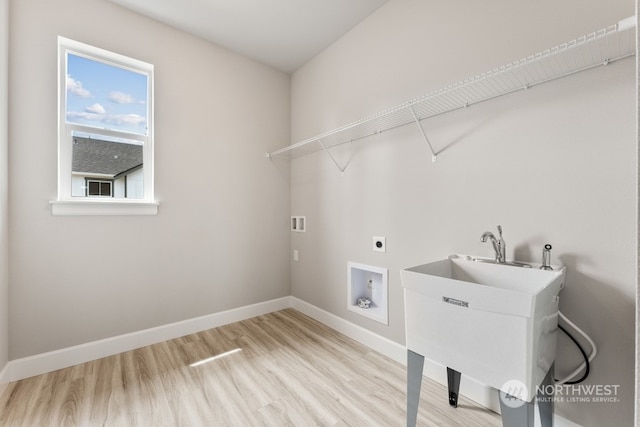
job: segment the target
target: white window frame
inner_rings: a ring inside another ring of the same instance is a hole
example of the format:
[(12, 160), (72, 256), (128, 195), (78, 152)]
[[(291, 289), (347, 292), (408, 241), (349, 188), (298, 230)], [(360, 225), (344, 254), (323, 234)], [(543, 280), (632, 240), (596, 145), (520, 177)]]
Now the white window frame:
[[(58, 42), (58, 199), (51, 202), (53, 215), (157, 215), (158, 205), (154, 197), (154, 167), (153, 108), (154, 102), (153, 65), (142, 61), (59, 36)], [(66, 122), (66, 99), (67, 57), (68, 53), (144, 74), (148, 77), (147, 122), (147, 135), (139, 135), (113, 130), (103, 129)], [(71, 196), (72, 162), (72, 135), (73, 131), (88, 132), (118, 138), (136, 139), (143, 143), (143, 187), (144, 197), (140, 199), (75, 197)]]

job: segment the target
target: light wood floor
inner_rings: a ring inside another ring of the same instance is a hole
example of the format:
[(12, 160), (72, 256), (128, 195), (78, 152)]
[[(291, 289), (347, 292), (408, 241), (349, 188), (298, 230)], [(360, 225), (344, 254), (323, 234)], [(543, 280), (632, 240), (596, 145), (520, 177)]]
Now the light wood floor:
[[(406, 368), (292, 309), (277, 312), (16, 382), (10, 384), (0, 398), (0, 426), (333, 426), (405, 426)], [(427, 379), (423, 381), (418, 425), (423, 426), (501, 426), (499, 416), (462, 398), (457, 409), (448, 406), (446, 388)], [(232, 352), (194, 368), (189, 364), (228, 352)]]

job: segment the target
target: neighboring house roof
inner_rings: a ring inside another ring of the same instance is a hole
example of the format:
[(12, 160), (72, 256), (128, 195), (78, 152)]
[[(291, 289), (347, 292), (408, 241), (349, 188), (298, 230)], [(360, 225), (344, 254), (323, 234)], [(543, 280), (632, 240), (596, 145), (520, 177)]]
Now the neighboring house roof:
[(72, 172), (88, 175), (95, 174), (110, 175), (115, 178), (132, 172), (142, 167), (143, 163), (142, 146), (138, 145), (81, 137), (73, 137), (73, 143)]

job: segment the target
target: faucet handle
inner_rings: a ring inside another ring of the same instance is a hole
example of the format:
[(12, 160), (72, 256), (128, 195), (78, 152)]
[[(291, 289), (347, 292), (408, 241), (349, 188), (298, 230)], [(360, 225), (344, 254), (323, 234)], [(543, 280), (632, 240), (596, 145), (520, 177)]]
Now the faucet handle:
[(497, 227), (499, 234), (500, 238), (502, 238), (502, 229), (501, 225), (497, 225)]

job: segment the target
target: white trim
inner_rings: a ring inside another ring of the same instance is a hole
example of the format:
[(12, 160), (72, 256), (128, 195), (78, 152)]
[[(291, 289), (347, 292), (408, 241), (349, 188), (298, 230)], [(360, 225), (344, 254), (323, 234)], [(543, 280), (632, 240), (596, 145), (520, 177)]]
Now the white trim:
[(402, 364), (406, 364), (406, 348), (402, 345), (372, 332), (362, 327), (347, 321), (335, 315), (310, 304), (295, 297), (291, 297), (291, 307), (333, 329)]
[(203, 316), (183, 321), (83, 344), (10, 361), (3, 372), (7, 371), (0, 379), (11, 382), (64, 368), (142, 347), (243, 320), (291, 307), (289, 296), (277, 299)]
[[(292, 307), (297, 310), (368, 347), (406, 366), (407, 362), (407, 354), (406, 347), (350, 322), (296, 298), (292, 296)], [(499, 403), (497, 394), (493, 389), (465, 376), (460, 389), (460, 393), (481, 405), (499, 413)], [(433, 380), (446, 386), (447, 380), (445, 367), (425, 358), (424, 375)], [(443, 395), (443, 399), (448, 398)]]
[(78, 176), (83, 177), (90, 176), (93, 178), (102, 178), (113, 179), (115, 175), (111, 174), (107, 174), (90, 172), (86, 172), (78, 171), (76, 172), (72, 171), (71, 174), (73, 176)]
[[(295, 297), (291, 297), (291, 307), (341, 333), (378, 352), (406, 366), (406, 347), (337, 316), (310, 304)], [(498, 395), (495, 390), (464, 375), (460, 387), (460, 394), (495, 412), (500, 413)], [(445, 367), (425, 358), (424, 372), (425, 376), (447, 387), (446, 371)], [(554, 413), (554, 425), (558, 427), (582, 427), (580, 426)], [(539, 417), (535, 417), (536, 426), (539, 426)], [(447, 400), (446, 392), (441, 398)]]
[[(388, 269), (381, 267), (374, 266), (348, 261), (347, 264), (347, 309), (358, 314), (376, 321), (388, 326)], [(370, 308), (364, 309), (358, 306), (353, 290), (357, 289), (358, 296), (363, 296), (363, 287), (368, 286), (364, 283), (369, 278), (369, 286), (371, 289), (371, 301), (374, 306)], [(354, 270), (358, 270), (361, 274), (354, 274)], [(379, 282), (375, 280), (377, 275), (380, 279)]]
[[(346, 336), (406, 366), (406, 347), (299, 299), (291, 296), (268, 301), (144, 330), (19, 359), (8, 362), (0, 373), (0, 396), (8, 383), (22, 379), (86, 362), (213, 328), (288, 308), (293, 308)], [(499, 406), (497, 394), (494, 390), (463, 375), (464, 379), (461, 383), (461, 394), (487, 408), (499, 413)], [(425, 376), (446, 386), (446, 368), (427, 359), (424, 368)], [(556, 427), (579, 427), (581, 426), (555, 414), (554, 420)], [(536, 427), (540, 421), (536, 416)], [(444, 393), (441, 399), (448, 399)]]
[(107, 50), (70, 39), (62, 36), (58, 36), (58, 43), (65, 51), (69, 51), (75, 55), (86, 57), (92, 60), (103, 62), (110, 65), (115, 65), (119, 67), (128, 69), (128, 70), (142, 74), (146, 72), (149, 73), (153, 70), (153, 65), (146, 62)]
[(155, 202), (140, 202), (113, 200), (110, 198), (101, 200), (97, 199), (77, 201), (51, 201), (53, 215), (65, 215), (69, 216), (78, 215), (157, 215), (159, 203)]
[[(157, 208), (154, 193), (154, 68), (152, 64), (60, 36), (58, 36), (58, 189), (57, 200), (52, 203), (52, 214), (57, 215), (157, 215)], [(132, 133), (124, 130), (104, 129), (77, 123), (67, 123), (66, 114), (68, 59), (69, 54), (82, 57), (146, 76), (147, 82), (147, 113), (146, 134)], [(74, 131), (92, 134), (104, 135), (118, 139), (131, 140), (143, 145), (143, 197), (140, 201), (145, 203), (127, 204), (129, 200), (124, 200), (125, 204), (119, 204), (120, 200), (107, 199), (108, 204), (115, 204), (112, 208), (97, 205), (88, 200), (83, 204), (82, 200), (72, 197), (72, 146), (71, 141)]]

